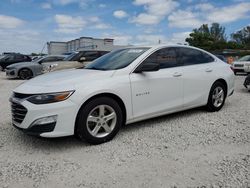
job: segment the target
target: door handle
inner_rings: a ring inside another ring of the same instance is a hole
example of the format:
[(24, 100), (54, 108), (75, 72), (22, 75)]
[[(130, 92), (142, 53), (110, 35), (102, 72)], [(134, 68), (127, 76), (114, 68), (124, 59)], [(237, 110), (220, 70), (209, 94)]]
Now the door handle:
[(178, 77), (182, 76), (182, 73), (176, 72), (173, 74), (173, 77)]
[(210, 72), (214, 71), (210, 68), (205, 69), (206, 72)]

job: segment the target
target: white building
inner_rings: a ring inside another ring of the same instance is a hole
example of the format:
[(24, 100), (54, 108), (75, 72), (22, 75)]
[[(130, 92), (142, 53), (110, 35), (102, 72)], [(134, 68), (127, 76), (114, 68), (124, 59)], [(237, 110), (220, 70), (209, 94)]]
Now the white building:
[(60, 54), (67, 53), (75, 51), (80, 51), (93, 49), (91, 50), (97, 50), (110, 51), (114, 49), (120, 48), (123, 46), (114, 46), (113, 43), (114, 40), (109, 38), (100, 39), (96, 38), (86, 37), (82, 37), (80, 38), (65, 42), (61, 42), (51, 41), (47, 43), (48, 54)]

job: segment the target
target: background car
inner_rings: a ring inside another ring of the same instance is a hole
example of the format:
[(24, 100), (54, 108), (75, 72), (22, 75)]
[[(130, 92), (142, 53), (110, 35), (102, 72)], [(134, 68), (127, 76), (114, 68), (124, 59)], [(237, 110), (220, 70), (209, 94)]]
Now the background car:
[(233, 61), (232, 67), (234, 71), (235, 75), (236, 74), (239, 72), (246, 72), (246, 73), (250, 72), (250, 55), (246, 55), (248, 56), (245, 56), (241, 58), (234, 62)]
[(5, 69), (6, 67), (12, 64), (17, 63), (24, 62), (28, 62), (32, 61), (30, 57), (27, 55), (20, 54), (18, 53), (12, 53), (10, 54), (4, 55), (4, 56), (0, 58), (0, 71), (6, 70)]
[(96, 59), (109, 52), (110, 51), (105, 51), (87, 50), (89, 51), (85, 51), (75, 52), (73, 53), (67, 57), (62, 61), (60, 61), (49, 63), (44, 63), (44, 68), (43, 72), (46, 73), (46, 72), (50, 72), (58, 70), (68, 69), (75, 68), (81, 68), (83, 67), (90, 62)]
[(29, 79), (38, 75), (42, 74), (43, 67), (43, 63), (48, 62), (53, 62), (62, 60), (66, 57), (62, 55), (50, 55), (48, 56), (44, 56), (36, 59), (31, 62), (27, 62), (17, 63), (10, 65), (6, 67), (6, 76), (10, 78), (14, 78)]

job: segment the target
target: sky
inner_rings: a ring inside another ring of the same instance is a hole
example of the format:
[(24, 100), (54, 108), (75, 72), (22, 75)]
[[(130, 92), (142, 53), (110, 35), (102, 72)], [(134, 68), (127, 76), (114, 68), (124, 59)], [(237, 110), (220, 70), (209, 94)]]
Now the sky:
[(250, 24), (250, 0), (1, 0), (0, 9), (0, 53), (5, 52), (18, 52), (22, 53), (41, 52), (43, 48), (47, 53), (46, 42), (51, 41), (66, 41), (81, 37), (113, 38), (116, 45), (138, 45), (157, 44), (159, 40), (163, 43), (184, 43), (186, 38), (194, 28), (196, 28), (203, 24), (219, 23), (226, 28), (226, 33), (230, 39), (230, 34)]

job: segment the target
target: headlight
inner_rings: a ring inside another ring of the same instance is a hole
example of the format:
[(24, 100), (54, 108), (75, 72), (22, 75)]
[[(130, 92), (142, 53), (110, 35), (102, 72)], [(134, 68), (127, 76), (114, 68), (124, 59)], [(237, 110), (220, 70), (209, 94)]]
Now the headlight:
[(42, 94), (34, 95), (26, 99), (30, 102), (34, 104), (44, 104), (58, 102), (63, 101), (70, 97), (74, 92), (75, 91), (67, 91), (63, 92), (53, 93)]

